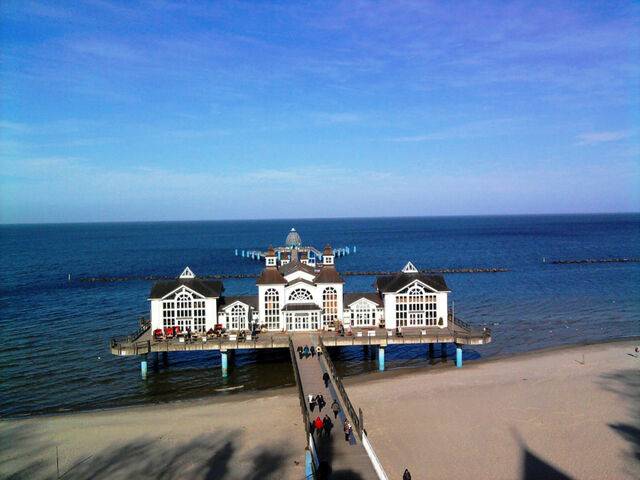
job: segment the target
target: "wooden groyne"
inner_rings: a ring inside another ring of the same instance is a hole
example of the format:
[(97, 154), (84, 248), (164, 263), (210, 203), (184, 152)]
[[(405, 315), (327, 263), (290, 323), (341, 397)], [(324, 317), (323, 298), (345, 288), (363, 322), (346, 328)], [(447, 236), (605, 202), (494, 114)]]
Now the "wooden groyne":
[(572, 260), (555, 260), (549, 263), (554, 264), (571, 264), (594, 263), (613, 263), (636, 262), (640, 262), (640, 259), (636, 258), (629, 258), (631, 259), (623, 258), (615, 258), (611, 259), (594, 259)]
[[(151, 281), (172, 280), (176, 277), (164, 276), (147, 276), (143, 277), (87, 277), (78, 279), (81, 282), (110, 282), (133, 281)], [(490, 273), (509, 272), (511, 269), (501, 268), (467, 268), (463, 269), (449, 269), (427, 270), (420, 270), (420, 273), (429, 274), (445, 274), (468, 273)], [(254, 278), (259, 278), (260, 274), (222, 274), (218, 275), (205, 275), (199, 277), (205, 279), (231, 279)], [(353, 272), (340, 272), (344, 276), (359, 276), (392, 275), (398, 273), (394, 271), (375, 271)]]

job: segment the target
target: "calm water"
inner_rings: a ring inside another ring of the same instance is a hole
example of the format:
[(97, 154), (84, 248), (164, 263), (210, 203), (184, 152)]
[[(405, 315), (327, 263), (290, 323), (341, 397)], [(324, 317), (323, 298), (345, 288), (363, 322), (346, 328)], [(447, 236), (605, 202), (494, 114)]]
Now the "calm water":
[[(0, 415), (5, 416), (158, 402), (216, 394), (224, 387), (242, 385), (244, 390), (275, 387), (294, 383), (287, 350), (237, 354), (235, 367), (226, 380), (220, 377), (220, 356), (215, 352), (169, 355), (167, 364), (152, 365), (148, 382), (140, 381), (139, 360), (112, 356), (107, 345), (112, 336), (135, 331), (140, 316), (148, 316), (147, 296), (151, 282), (84, 283), (77, 280), (84, 277), (112, 277), (177, 276), (187, 264), (198, 274), (259, 273), (261, 264), (233, 256), (233, 248), (264, 249), (271, 243), (280, 246), (292, 225), (300, 232), (304, 245), (357, 246), (357, 254), (336, 259), (338, 270), (400, 270), (409, 259), (419, 268), (510, 268), (508, 273), (446, 275), (458, 315), (467, 321), (492, 327), (495, 339), (490, 345), (465, 349), (465, 358), (524, 351), (566, 343), (640, 335), (640, 263), (623, 263), (561, 265), (543, 264), (541, 259), (640, 258), (640, 214), (615, 215), (468, 217), (424, 218), (87, 224), (0, 227), (0, 326), (2, 330)], [(376, 369), (377, 365), (359, 346), (334, 352), (338, 369), (349, 375)], [(387, 368), (428, 365), (424, 347), (392, 346), (386, 351)], [(224, 280), (226, 294), (257, 294), (255, 279)], [(371, 291), (374, 277), (348, 277), (345, 291)]]

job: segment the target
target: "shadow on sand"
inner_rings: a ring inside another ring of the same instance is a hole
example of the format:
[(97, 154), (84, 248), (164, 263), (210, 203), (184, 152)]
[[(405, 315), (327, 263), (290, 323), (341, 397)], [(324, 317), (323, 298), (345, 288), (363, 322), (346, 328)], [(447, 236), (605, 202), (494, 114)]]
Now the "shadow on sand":
[[(231, 478), (240, 478), (254, 480), (282, 477), (285, 464), (292, 461), (289, 446), (281, 444), (264, 445), (246, 455), (239, 452), (241, 432), (236, 431), (225, 434), (202, 435), (186, 442), (167, 447), (166, 442), (159, 442), (157, 438), (140, 438), (129, 441), (124, 440), (116, 446), (106, 448), (71, 465), (61, 465), (59, 479), (92, 479), (96, 480), (122, 478), (155, 479), (161, 480), (183, 478), (209, 480)], [(41, 443), (29, 428), (3, 428), (0, 440), (3, 449), (25, 452), (24, 457), (10, 473), (5, 470), (8, 479), (56, 478), (55, 445)], [(43, 458), (47, 452), (47, 461), (38, 458)]]

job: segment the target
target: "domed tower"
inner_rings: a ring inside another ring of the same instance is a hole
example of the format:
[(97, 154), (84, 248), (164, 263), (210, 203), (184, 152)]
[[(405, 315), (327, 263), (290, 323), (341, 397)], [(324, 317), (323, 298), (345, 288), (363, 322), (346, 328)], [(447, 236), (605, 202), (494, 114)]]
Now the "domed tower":
[(300, 235), (296, 232), (295, 228), (292, 228), (288, 235), (287, 235), (285, 243), (288, 248), (296, 249), (300, 247), (302, 245)]

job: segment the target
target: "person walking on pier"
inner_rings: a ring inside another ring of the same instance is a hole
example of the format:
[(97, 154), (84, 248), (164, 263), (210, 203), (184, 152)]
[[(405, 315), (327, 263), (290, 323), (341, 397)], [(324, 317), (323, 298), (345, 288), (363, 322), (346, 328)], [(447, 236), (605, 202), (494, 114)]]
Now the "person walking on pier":
[(348, 421), (348, 420), (345, 419), (344, 427), (345, 439), (346, 442), (349, 442), (351, 433), (352, 432), (352, 428)]
[(318, 435), (319, 438), (322, 434), (323, 426), (323, 422), (319, 415), (317, 417), (314, 423), (315, 428)]
[(303, 348), (300, 344), (297, 349), (298, 355), (299, 353), (299, 358), (302, 359), (303, 357)]
[(310, 357), (309, 356), (309, 349), (308, 345), (305, 345), (304, 350), (305, 359), (306, 358)]
[(314, 357), (315, 357), (316, 352), (316, 348), (312, 345), (310, 348), (311, 356)]
[(325, 404), (326, 404), (324, 400), (323, 395), (319, 392), (317, 396), (316, 397), (316, 402), (318, 406), (320, 413)]
[(405, 469), (402, 479), (403, 480), (411, 480), (411, 475), (408, 469)]
[(325, 414), (324, 418), (323, 419), (323, 427), (325, 435), (325, 436), (329, 436), (330, 435), (330, 431), (332, 427), (332, 421), (331, 421), (329, 416)]
[(325, 388), (328, 388), (328, 384), (330, 380), (330, 377), (327, 371), (323, 375), (323, 379), (325, 386)]
[(309, 405), (310, 411), (313, 412), (315, 405), (315, 400), (313, 395), (311, 394), (308, 395)]
[(337, 400), (334, 399), (334, 400), (331, 407), (334, 413), (334, 418), (337, 418), (340, 408), (338, 403)]

